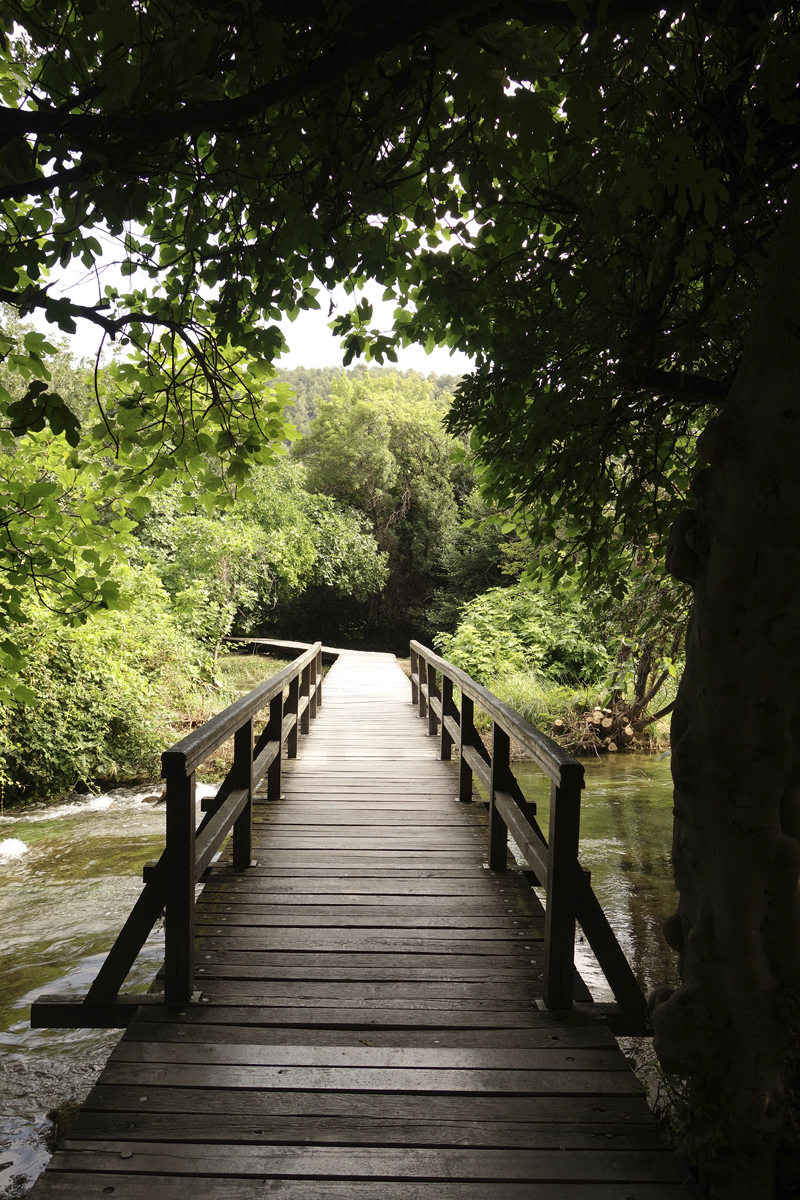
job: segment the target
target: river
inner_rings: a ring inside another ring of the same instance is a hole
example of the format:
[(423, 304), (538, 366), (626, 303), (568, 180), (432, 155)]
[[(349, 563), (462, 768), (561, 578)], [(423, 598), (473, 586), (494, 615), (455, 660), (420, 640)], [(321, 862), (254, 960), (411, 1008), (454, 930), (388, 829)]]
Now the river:
[[(4, 931), (0, 959), (0, 1200), (23, 1197), (50, 1155), (48, 1111), (87, 1093), (119, 1035), (118, 1031), (29, 1030), (29, 1002), (41, 991), (85, 991), (139, 891), (142, 863), (159, 855), (164, 838), (164, 808), (154, 800), (157, 788), (117, 789), (104, 796), (75, 798), (72, 802), (0, 814), (0, 922)], [(660, 925), (675, 906), (669, 856), (672, 800), (668, 761), (636, 754), (585, 761), (587, 780), (582, 809), (581, 861), (592, 873), (592, 884), (643, 986), (676, 982), (674, 957), (664, 943)], [(159, 929), (150, 937), (125, 990), (147, 989), (163, 957), (163, 935)], [(515, 766), (522, 788), (538, 805), (540, 823), (546, 831), (550, 785), (532, 765)], [(610, 995), (581, 939), (577, 946), (580, 969), (598, 999)]]

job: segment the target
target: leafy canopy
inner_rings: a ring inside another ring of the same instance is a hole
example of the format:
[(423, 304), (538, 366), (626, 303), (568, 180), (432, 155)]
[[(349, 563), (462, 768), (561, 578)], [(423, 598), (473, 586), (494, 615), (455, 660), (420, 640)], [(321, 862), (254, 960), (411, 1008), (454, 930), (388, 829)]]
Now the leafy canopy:
[[(281, 405), (268, 388), (271, 366), (283, 343), (274, 318), (318, 305), (317, 287), (377, 278), (397, 301), (394, 331), (375, 330), (366, 300), (335, 320), (349, 360), (363, 353), (382, 361), (404, 342), (445, 343), (477, 355), (479, 372), (460, 392), (454, 428), (471, 429), (488, 491), (523, 517), (534, 544), (554, 547), (549, 566), (571, 569), (577, 554), (612, 575), (630, 561), (630, 545), (660, 538), (673, 512), (684, 505), (695, 436), (735, 369), (763, 258), (797, 158), (799, 45), (796, 6), (752, 0), (682, 4), (613, 0), (587, 4), (529, 0), (507, 6), (450, 0), (380, 4), (311, 0), (288, 6), (244, 0), (236, 6), (76, 0), (70, 5), (15, 0), (4, 6), (0, 67), (3, 182), (0, 186), (0, 298), (22, 314), (38, 311), (65, 331), (90, 320), (125, 352), (108, 376), (109, 412), (93, 429), (113, 463), (108, 492), (140, 488), (147, 477), (192, 478), (211, 497), (245, 480), (250, 462), (282, 435)], [(1, 396), (8, 436), (49, 431), (70, 442), (91, 436), (48, 379), (41, 346), (31, 344), (6, 358), (22, 382)], [(101, 285), (95, 303), (77, 304), (53, 287), (57, 272), (71, 263), (99, 273), (112, 244), (128, 289)], [(222, 455), (224, 471), (208, 468), (207, 454)]]

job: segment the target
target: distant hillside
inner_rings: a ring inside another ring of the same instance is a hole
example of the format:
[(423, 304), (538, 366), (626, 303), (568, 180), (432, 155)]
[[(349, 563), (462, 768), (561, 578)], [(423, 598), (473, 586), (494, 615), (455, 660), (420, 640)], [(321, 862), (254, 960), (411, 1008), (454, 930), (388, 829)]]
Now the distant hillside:
[[(316, 414), (318, 401), (329, 398), (333, 381), (343, 373), (359, 379), (368, 374), (381, 375), (396, 373), (403, 375), (419, 374), (412, 371), (398, 371), (393, 367), (370, 367), (362, 363), (346, 370), (340, 367), (312, 368), (299, 367), (292, 370), (278, 372), (276, 382), (288, 382), (296, 392), (296, 401), (285, 408), (286, 417), (294, 423), (301, 432), (306, 432)], [(462, 377), (458, 375), (439, 375), (432, 373), (425, 377), (433, 384), (435, 399), (447, 393), (452, 394)]]

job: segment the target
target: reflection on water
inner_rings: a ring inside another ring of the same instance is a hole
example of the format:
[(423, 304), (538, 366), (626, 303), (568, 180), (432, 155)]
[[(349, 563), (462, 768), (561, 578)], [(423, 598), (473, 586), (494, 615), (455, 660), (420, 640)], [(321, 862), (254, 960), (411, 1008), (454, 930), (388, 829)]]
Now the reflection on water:
[[(671, 863), (672, 813), (672, 784), (669, 759), (640, 755), (609, 756), (583, 759), (587, 784), (582, 798), (580, 859), (583, 867), (590, 870), (593, 888), (645, 993), (662, 984), (677, 986), (677, 958), (666, 944), (662, 930), (665, 919), (675, 910), (677, 902)], [(547, 835), (549, 816), (549, 780), (533, 764), (516, 764), (513, 769), (527, 797), (537, 803), (537, 820)], [(580, 971), (598, 1000), (610, 998), (610, 992), (584, 941), (577, 946)]]

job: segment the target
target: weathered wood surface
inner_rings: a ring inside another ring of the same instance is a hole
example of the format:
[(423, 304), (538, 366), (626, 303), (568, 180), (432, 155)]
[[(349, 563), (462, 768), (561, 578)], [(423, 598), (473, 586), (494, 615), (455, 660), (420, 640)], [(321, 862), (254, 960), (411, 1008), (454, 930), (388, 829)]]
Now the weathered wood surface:
[(214, 868), (195, 912), (198, 998), (192, 1004), (141, 1008), (32, 1195), (41, 1200), (112, 1195), (125, 1200), (246, 1200), (279, 1192), (283, 1200), (675, 1200), (697, 1196), (683, 1164), (666, 1149), (637, 1082), (609, 1030), (584, 1018), (541, 1012), (543, 912), (521, 873), (486, 870), (487, 815), (482, 803), (458, 803), (458, 768), (437, 760), (438, 745), (411, 707), (409, 686), (392, 656), (344, 653), (326, 678), (324, 705), (298, 759), (284, 765), (283, 800), (256, 803), (253, 854), (259, 866), (239, 872), (224, 863)]

